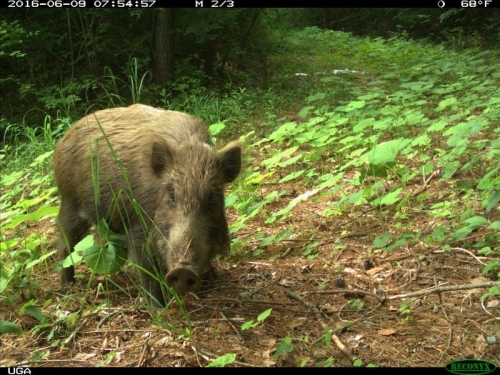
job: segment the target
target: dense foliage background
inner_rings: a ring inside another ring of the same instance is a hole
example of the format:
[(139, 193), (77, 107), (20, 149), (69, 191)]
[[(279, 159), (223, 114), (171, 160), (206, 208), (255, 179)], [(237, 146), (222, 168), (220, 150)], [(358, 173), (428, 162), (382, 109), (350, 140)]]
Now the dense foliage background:
[[(0, 61), (3, 69), (0, 81), (1, 104), (0, 133), (20, 124), (35, 128), (41, 125), (46, 114), (79, 117), (91, 108), (95, 109), (141, 101), (154, 105), (181, 107), (179, 94), (208, 88), (223, 94), (230, 88), (256, 86), (264, 89), (270, 85), (269, 75), (276, 76), (287, 72), (270, 71), (267, 56), (280, 47), (280, 37), (288, 30), (314, 26), (319, 28), (349, 32), (359, 36), (384, 37), (399, 35), (435, 43), (445, 42), (456, 48), (493, 46), (499, 42), (500, 13), (479, 9), (319, 9), (231, 9), (215, 11), (210, 9), (175, 9), (118, 11), (111, 9), (31, 9), (4, 10), (0, 15)], [(16, 132), (12, 129), (6, 136), (9, 140)]]

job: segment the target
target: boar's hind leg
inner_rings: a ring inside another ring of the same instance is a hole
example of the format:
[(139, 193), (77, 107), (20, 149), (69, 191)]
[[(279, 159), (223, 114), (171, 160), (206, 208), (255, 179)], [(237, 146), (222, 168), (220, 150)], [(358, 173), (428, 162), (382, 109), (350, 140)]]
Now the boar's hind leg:
[[(57, 221), (60, 232), (58, 247), (58, 256), (59, 260), (63, 260), (73, 251), (74, 247), (84, 236), (88, 231), (91, 225), (89, 221), (79, 215), (78, 211), (74, 205), (63, 200), (61, 203), (60, 210)], [(61, 283), (72, 282), (74, 281), (74, 266), (61, 269)]]

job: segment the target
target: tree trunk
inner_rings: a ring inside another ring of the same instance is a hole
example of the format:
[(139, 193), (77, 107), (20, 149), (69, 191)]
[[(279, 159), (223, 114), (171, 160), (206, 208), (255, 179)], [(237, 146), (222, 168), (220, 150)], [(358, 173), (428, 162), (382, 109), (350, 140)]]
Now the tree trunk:
[(172, 9), (160, 9), (156, 10), (156, 17), (154, 31), (154, 60), (155, 64), (154, 73), (154, 82), (161, 87), (165, 87), (167, 81), (172, 79), (173, 73), (173, 52), (172, 23), (173, 19), (172, 14)]

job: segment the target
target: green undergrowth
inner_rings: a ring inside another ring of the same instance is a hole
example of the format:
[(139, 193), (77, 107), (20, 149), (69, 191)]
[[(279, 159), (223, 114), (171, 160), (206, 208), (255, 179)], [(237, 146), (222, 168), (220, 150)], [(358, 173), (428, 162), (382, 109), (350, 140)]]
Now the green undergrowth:
[[(177, 96), (172, 98), (160, 93), (158, 100), (163, 106), (196, 114), (212, 125), (218, 144), (241, 135), (246, 140), (247, 166), (241, 178), (229, 188), (225, 204), (238, 214), (231, 224), (233, 254), (245, 250), (251, 242), (254, 257), (272, 256), (266, 250), (292, 238), (308, 236), (301, 255), (313, 259), (320, 244), (313, 233), (304, 231), (296, 214), (312, 204), (321, 206), (314, 214), (318, 221), (339, 219), (345, 215), (360, 221), (367, 209), (373, 210), (383, 223), (379, 232), (373, 235), (370, 252), (387, 252), (419, 242), (419, 252), (426, 248), (449, 250), (456, 246), (465, 247), (489, 259), (482, 272), (496, 280), (500, 272), (500, 109), (500, 82), (499, 51), (466, 50), (454, 52), (442, 46), (427, 45), (395, 37), (388, 40), (354, 38), (349, 34), (311, 28), (284, 38), (277, 52), (269, 57), (272, 78), (268, 89), (229, 88), (226, 95), (215, 94), (206, 89), (197, 87), (195, 78), (184, 78), (176, 83)], [(0, 290), (2, 303), (15, 303), (21, 296), (36, 301), (38, 288), (37, 273), (54, 273), (54, 264), (47, 261), (54, 253), (53, 234), (48, 234), (59, 208), (51, 168), (52, 148), (69, 126), (72, 113), (47, 118), (40, 132), (23, 132), (22, 127), (11, 129), (19, 141), (4, 146), (1, 153)], [(143, 88), (141, 78), (131, 75), (135, 97), (139, 97)], [(421, 222), (433, 222), (432, 229), (421, 233), (414, 224), (417, 219)], [(485, 295), (500, 294), (500, 287), (493, 287)], [(57, 318), (50, 320), (55, 328)]]
[[(268, 130), (265, 134), (249, 133), (248, 139), (255, 158), (243, 182), (229, 194), (227, 200), (240, 214), (232, 227), (236, 235), (234, 249), (245, 248), (251, 241), (260, 243), (253, 255), (266, 255), (266, 247), (303, 234), (299, 225), (293, 225), (296, 208), (331, 197), (318, 216), (319, 221), (346, 214), (360, 219), (366, 207), (373, 209), (389, 223), (373, 241), (371, 251), (387, 251), (406, 246), (417, 240), (427, 247), (448, 250), (459, 244), (472, 249), (491, 260), (483, 270), (484, 274), (498, 277), (500, 270), (500, 223), (498, 205), (500, 198), (500, 98), (498, 94), (500, 70), (496, 61), (500, 51), (468, 50), (456, 53), (441, 46), (426, 45), (398, 38), (369, 40), (352, 38), (347, 34), (328, 31), (300, 35), (309, 43), (302, 45), (297, 57), (308, 56), (302, 62), (314, 60), (319, 48), (335, 51), (342, 48), (341, 59), (333, 52), (332, 63), (350, 62), (340, 67), (351, 72), (313, 74), (312, 69), (305, 78), (307, 86), (314, 87), (292, 120), (278, 119), (278, 124), (266, 124)], [(301, 191), (282, 209), (269, 209), (294, 188), (300, 183)], [(433, 231), (422, 233), (412, 224), (417, 216), (419, 221), (437, 221)], [(257, 218), (260, 231), (238, 238), (238, 233)], [(315, 257), (315, 244), (313, 240), (303, 251), (304, 256)], [(489, 293), (499, 294), (500, 289), (495, 286)], [(275, 234), (269, 236), (268, 227), (275, 228)], [(482, 236), (470, 235), (481, 230)], [(317, 59), (326, 60), (325, 53)]]

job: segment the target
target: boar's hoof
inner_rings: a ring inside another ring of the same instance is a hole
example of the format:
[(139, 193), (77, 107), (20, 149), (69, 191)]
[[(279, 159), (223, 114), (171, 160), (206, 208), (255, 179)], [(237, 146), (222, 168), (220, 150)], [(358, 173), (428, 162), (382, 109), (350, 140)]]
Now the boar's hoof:
[(185, 267), (180, 267), (174, 269), (167, 274), (166, 279), (168, 284), (182, 294), (190, 292), (194, 292), (198, 291), (201, 287), (202, 281), (200, 277), (194, 272), (190, 269)]

